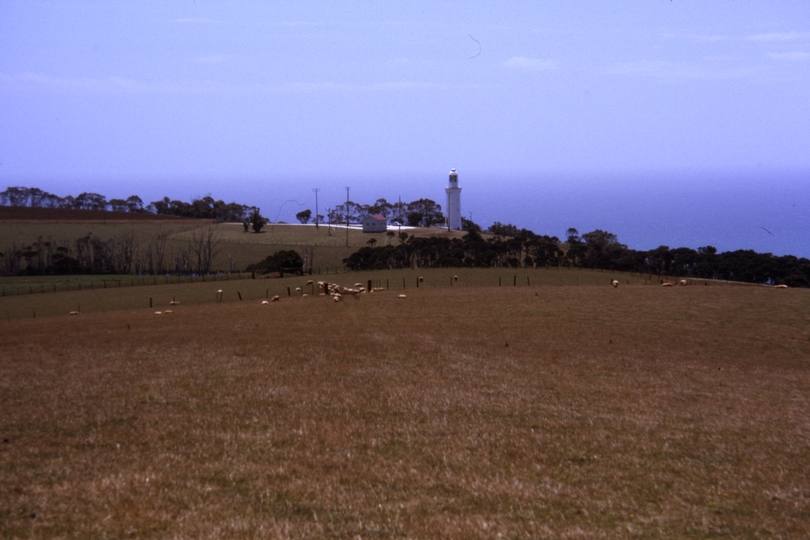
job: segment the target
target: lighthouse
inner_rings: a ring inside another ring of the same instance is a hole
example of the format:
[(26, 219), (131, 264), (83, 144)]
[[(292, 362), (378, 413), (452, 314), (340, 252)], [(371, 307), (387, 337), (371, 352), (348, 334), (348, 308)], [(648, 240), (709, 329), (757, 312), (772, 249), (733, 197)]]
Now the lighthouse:
[(461, 188), (458, 187), (458, 175), (454, 167), (449, 174), (449, 183), (446, 189), (447, 199), (447, 225), (449, 230), (462, 230), (462, 225), (460, 198)]

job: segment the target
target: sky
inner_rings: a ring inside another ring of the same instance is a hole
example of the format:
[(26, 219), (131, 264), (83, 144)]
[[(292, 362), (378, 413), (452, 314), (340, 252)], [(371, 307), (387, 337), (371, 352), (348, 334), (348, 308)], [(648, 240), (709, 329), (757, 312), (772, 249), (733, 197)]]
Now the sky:
[(463, 214), (485, 227), (497, 220), (562, 238), (568, 228), (609, 230), (634, 249), (704, 246), (810, 256), (810, 2), (743, 0), (639, 0), (482, 2), (471, 1), (343, 2), (79, 1), (3, 0), (0, 4), (0, 189), (16, 185), (37, 187), (61, 196), (89, 191), (120, 199), (136, 193), (147, 202), (165, 197), (184, 200), (204, 196), (258, 206), (269, 219), (293, 221), (295, 212), (313, 207), (317, 187), (321, 212), (349, 198), (360, 203), (428, 198), (444, 204), (448, 170), (458, 168)]

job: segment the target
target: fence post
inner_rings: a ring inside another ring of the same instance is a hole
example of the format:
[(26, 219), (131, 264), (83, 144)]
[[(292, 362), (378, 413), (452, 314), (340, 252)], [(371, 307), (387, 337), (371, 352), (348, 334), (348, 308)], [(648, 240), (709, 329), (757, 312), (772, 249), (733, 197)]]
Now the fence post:
[(515, 276), (517, 275), (513, 276), (513, 286), (516, 286), (517, 280), (517, 276)]

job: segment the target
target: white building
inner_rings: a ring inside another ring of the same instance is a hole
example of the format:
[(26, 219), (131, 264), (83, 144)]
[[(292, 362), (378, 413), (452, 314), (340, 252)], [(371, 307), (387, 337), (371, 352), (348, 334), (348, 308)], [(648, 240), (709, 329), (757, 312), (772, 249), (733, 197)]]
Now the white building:
[(449, 174), (449, 184), (446, 189), (447, 199), (447, 223), (448, 229), (455, 230), (462, 230), (462, 224), (460, 198), (461, 188), (458, 187), (458, 175), (454, 167)]
[(385, 232), (387, 229), (387, 220), (384, 216), (377, 214), (365, 216), (362, 220), (362, 229), (364, 233), (373, 232)]

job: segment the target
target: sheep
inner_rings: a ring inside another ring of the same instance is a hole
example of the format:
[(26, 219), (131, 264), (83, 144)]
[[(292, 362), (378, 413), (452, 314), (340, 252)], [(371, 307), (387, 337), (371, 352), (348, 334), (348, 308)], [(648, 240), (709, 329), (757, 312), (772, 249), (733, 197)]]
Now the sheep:
[(276, 295), (271, 298), (272, 303), (273, 302), (277, 302), (280, 301), (280, 296), (278, 295)]
[(313, 280), (308, 280), (306, 283), (306, 285), (313, 285)]
[(163, 311), (164, 314), (172, 314), (174, 310), (168, 309)]
[(424, 278), (421, 276), (418, 277), (418, 282), (421, 283), (424, 281)]
[(355, 288), (359, 288), (363, 286), (362, 283), (355, 283), (354, 286)]
[(682, 279), (680, 280), (679, 281), (679, 285), (684, 286), (688, 285), (688, 281), (686, 279)]
[(333, 301), (335, 302), (339, 302), (341, 298), (341, 296), (340, 294), (337, 294), (333, 295)]
[(455, 275), (452, 277), (453, 281), (457, 282), (458, 281), (458, 277), (459, 276)]
[(261, 303), (262, 305), (266, 305), (270, 303), (266, 300), (264, 300)]
[(663, 285), (661, 286), (666, 287), (670, 287), (674, 286), (674, 284), (669, 282), (665, 282), (661, 284)]
[(614, 280), (611, 281), (611, 284), (613, 288), (617, 288), (619, 285), (619, 281), (614, 279)]
[(400, 294), (399, 296), (398, 294), (398, 299), (403, 299), (407, 298), (407, 295), (405, 294)]
[(774, 286), (774, 288), (778, 288), (783, 289), (789, 288), (788, 285), (784, 284), (781, 284)]
[(161, 315), (164, 314), (160, 311), (155, 311), (154, 314), (157, 315)]
[(173, 306), (181, 304), (180, 303), (180, 302), (175, 300), (171, 300), (173, 301), (170, 301), (169, 305)]
[(79, 315), (82, 314), (78, 311), (71, 311), (70, 313), (69, 311), (69, 316)]
[(295, 290), (296, 293), (301, 293), (302, 289), (300, 287), (296, 287)]

